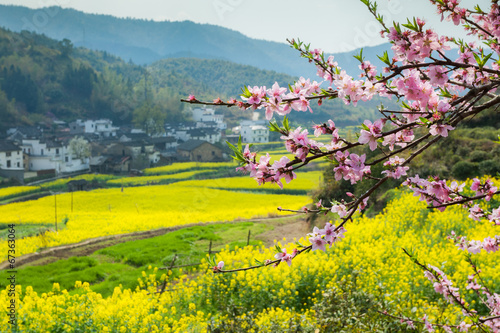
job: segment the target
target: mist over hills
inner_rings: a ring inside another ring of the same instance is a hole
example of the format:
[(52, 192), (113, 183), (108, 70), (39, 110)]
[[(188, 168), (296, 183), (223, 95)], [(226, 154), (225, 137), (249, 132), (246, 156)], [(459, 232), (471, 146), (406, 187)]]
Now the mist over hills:
[[(190, 21), (176, 22), (160, 22), (136, 19), (126, 19), (105, 15), (89, 14), (70, 9), (65, 9), (58, 7), (50, 7), (36, 10), (25, 7), (0, 5), (0, 25), (13, 31), (29, 30), (57, 40), (70, 39), (75, 46), (104, 51), (140, 65), (149, 64), (164, 58), (181, 58), (221, 59), (296, 76), (313, 77), (316, 71), (313, 65), (300, 58), (299, 54), (287, 44), (253, 39), (233, 30), (209, 24), (198, 24)], [(340, 65), (349, 72), (359, 72), (358, 63), (352, 56), (355, 52), (334, 54)], [(368, 59), (377, 59), (375, 55), (380, 54), (390, 46), (386, 45), (365, 48), (364, 53)]]

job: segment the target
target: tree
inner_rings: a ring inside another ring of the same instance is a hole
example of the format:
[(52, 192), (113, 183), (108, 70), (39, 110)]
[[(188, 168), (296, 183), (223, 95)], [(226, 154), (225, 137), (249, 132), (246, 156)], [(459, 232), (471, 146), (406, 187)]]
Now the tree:
[(149, 135), (158, 135), (164, 133), (164, 122), (166, 118), (166, 113), (162, 111), (158, 105), (153, 106), (148, 101), (140, 107), (133, 111), (133, 121), (134, 125), (142, 129)]
[(62, 57), (67, 58), (70, 56), (73, 50), (73, 46), (72, 42), (68, 39), (67, 40), (66, 38), (61, 41), (59, 41), (57, 46), (60, 52)]
[[(440, 140), (444, 139), (460, 124), (487, 110), (496, 110), (500, 105), (498, 90), (500, 83), (500, 11), (496, 0), (492, 0), (489, 10), (485, 11), (477, 6), (473, 9), (460, 7), (457, 0), (430, 0), (444, 18), (477, 38), (477, 43), (469, 43), (439, 35), (431, 29), (427, 29), (423, 20), (416, 18), (404, 24), (395, 23), (390, 27), (377, 12), (377, 5), (369, 0), (361, 0), (382, 26), (382, 33), (392, 44), (392, 57), (386, 52), (379, 57), (385, 65), (381, 72), (360, 54), (356, 56), (363, 74), (361, 79), (355, 79), (342, 69), (332, 56), (326, 57), (320, 49), (312, 49), (300, 41), (290, 40), (290, 44), (305, 58), (316, 65), (319, 75), (329, 86), (324, 88), (319, 82), (301, 78), (287, 89), (275, 83), (269, 90), (264, 86), (245, 87), (240, 100), (232, 99), (226, 102), (218, 98), (211, 102), (201, 102), (193, 94), (183, 101), (195, 104), (219, 105), (244, 109), (264, 109), (272, 130), (281, 134), (288, 151), (296, 156), (293, 160), (283, 157), (271, 165), (269, 156), (257, 157), (249, 145), (230, 146), (240, 164), (239, 169), (248, 172), (259, 184), (276, 183), (281, 187), (297, 177), (294, 171), (319, 158), (328, 158), (332, 163), (336, 181), (345, 180), (356, 186), (370, 186), (360, 195), (345, 193), (349, 199), (329, 204), (318, 201), (314, 209), (307, 208), (297, 212), (309, 214), (332, 213), (337, 216), (338, 224), (327, 223), (323, 229), (315, 228), (309, 236), (310, 245), (299, 245), (291, 254), (277, 247), (276, 257), (246, 268), (224, 269), (224, 262), (212, 263), (214, 273), (226, 273), (285, 263), (291, 265), (294, 258), (309, 251), (322, 250), (341, 240), (346, 226), (356, 212), (365, 209), (372, 194), (390, 179), (404, 180), (403, 184), (428, 204), (428, 208), (443, 211), (451, 205), (462, 205), (474, 220), (484, 219), (495, 225), (500, 225), (500, 207), (489, 209), (477, 202), (488, 201), (500, 193), (491, 180), (474, 178), (470, 184), (444, 180), (437, 175), (426, 179), (410, 174), (410, 166), (413, 159)], [(475, 290), (487, 310), (481, 315), (471, 307), (461, 292), (440, 268), (422, 263), (410, 249), (402, 250), (419, 267), (446, 301), (459, 307), (464, 316), (459, 324), (433, 323), (425, 316), (420, 320), (399, 316), (410, 328), (418, 326), (429, 332), (439, 329), (449, 332), (476, 329), (485, 332), (500, 332), (500, 295), (490, 290), (481, 278), (480, 271), (470, 258), (473, 274), (469, 279), (467, 289)], [(321, 105), (323, 100), (338, 98), (351, 105), (371, 100), (376, 95), (381, 97), (398, 99), (400, 108), (391, 110), (381, 106), (379, 110), (381, 118), (373, 122), (365, 119), (356, 141), (340, 136), (333, 119), (313, 127), (315, 136), (327, 135), (331, 141), (326, 144), (310, 139), (307, 130), (300, 128), (291, 128), (287, 116), (292, 110), (303, 112), (312, 111), (312, 100)], [(500, 244), (500, 236), (491, 235), (483, 240), (468, 240), (463, 236), (452, 234), (448, 237), (462, 250), (471, 255), (484, 251), (490, 253), (498, 251)], [(460, 49), (458, 59), (449, 58), (445, 52), (452, 43)], [(353, 151), (364, 146), (378, 154), (360, 154)], [(274, 120), (274, 116), (284, 116), (282, 121)]]
[(89, 142), (82, 137), (81, 137), (75, 136), (77, 137), (72, 138), (69, 143), (69, 149), (72, 155), (76, 157), (78, 159), (82, 159), (82, 160), (91, 156), (91, 148)]

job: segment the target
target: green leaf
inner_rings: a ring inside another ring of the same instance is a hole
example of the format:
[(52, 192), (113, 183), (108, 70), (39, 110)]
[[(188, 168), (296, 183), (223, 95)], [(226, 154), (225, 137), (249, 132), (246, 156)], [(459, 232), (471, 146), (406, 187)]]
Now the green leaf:
[(422, 123), (427, 124), (429, 123), (429, 120), (423, 117), (419, 117), (419, 119)]
[(450, 92), (445, 88), (446, 89), (440, 88), (440, 95), (443, 97), (451, 98), (452, 96)]
[(270, 131), (275, 132), (280, 132), (280, 129), (276, 122), (270, 122), (268, 127)]
[(377, 56), (380, 60), (389, 66), (391, 66), (391, 62), (387, 51), (384, 51), (384, 52), (383, 56)]
[(290, 127), (288, 118), (285, 116), (284, 115), (283, 124), (284, 128), (286, 131), (290, 131)]
[(249, 91), (247, 86), (244, 86), (242, 89), (241, 87), (242, 93), (241, 97), (250, 98), (252, 95), (250, 91)]
[(394, 26), (395, 30), (399, 33), (397, 34), (401, 34), (401, 28), (399, 23), (394, 22)]
[(491, 53), (487, 55), (484, 59), (484, 64), (486, 64), (489, 59), (490, 59), (493, 54), (494, 53)]
[(363, 49), (361, 48), (359, 53), (358, 55), (354, 55), (354, 58), (361, 62), (365, 61), (364, 60), (363, 55)]
[(414, 31), (419, 32), (419, 28), (416, 22), (415, 18), (413, 18), (413, 22), (409, 22), (411, 21), (408, 19), (406, 24), (403, 24), (401, 25), (409, 29)]
[(226, 139), (226, 143), (232, 151), (233, 151), (237, 150), (235, 146), (228, 141)]

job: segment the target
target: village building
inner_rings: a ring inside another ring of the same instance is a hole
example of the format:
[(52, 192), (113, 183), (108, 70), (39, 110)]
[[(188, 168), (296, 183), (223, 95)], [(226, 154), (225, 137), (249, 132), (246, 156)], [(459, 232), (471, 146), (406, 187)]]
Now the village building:
[(96, 134), (102, 137), (114, 137), (119, 129), (118, 127), (114, 127), (112, 121), (107, 119), (93, 120), (83, 120), (79, 119), (69, 124), (70, 130), (70, 134), (78, 135), (79, 134)]
[(178, 156), (182, 159), (191, 161), (206, 162), (214, 162), (223, 160), (223, 153), (222, 149), (208, 142), (199, 140), (189, 140), (184, 143), (180, 144), (177, 149)]
[(258, 121), (247, 120), (240, 122), (240, 134), (244, 143), (265, 143), (269, 142), (269, 128), (265, 127), (266, 122), (257, 120)]
[(89, 157), (77, 158), (71, 151), (68, 144), (61, 142), (44, 139), (23, 139), (21, 147), (24, 154), (26, 154), (25, 164), (25, 171), (51, 171), (57, 175), (64, 173), (69, 173), (80, 172), (89, 170)]
[(24, 177), (23, 156), (22, 148), (10, 141), (0, 140), (0, 176), (7, 178), (16, 178), (22, 182)]

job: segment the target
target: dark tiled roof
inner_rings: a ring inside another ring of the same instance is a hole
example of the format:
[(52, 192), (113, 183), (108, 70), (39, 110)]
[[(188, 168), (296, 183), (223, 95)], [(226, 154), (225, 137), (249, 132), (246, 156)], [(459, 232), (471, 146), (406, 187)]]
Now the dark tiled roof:
[(136, 140), (148, 140), (151, 138), (145, 133), (126, 133), (128, 134), (123, 134), (124, 136), (133, 141)]
[(21, 127), (17, 128), (18, 131), (28, 138), (37, 138), (41, 136), (42, 135), (42, 131), (38, 128), (33, 126), (27, 126), (25, 127)]
[(215, 135), (220, 134), (221, 131), (217, 129), (213, 128), (206, 128), (202, 130), (204, 131), (204, 132), (209, 135)]
[(207, 143), (207, 144), (211, 145), (211, 144), (205, 141), (199, 140), (189, 140), (183, 143), (178, 146), (178, 150), (191, 151), (197, 148), (203, 144)]
[(165, 136), (167, 137), (162, 137), (152, 138), (152, 142), (156, 144), (161, 143), (167, 143), (176, 142), (176, 141), (175, 137), (169, 136)]
[(188, 130), (187, 133), (192, 137), (205, 137), (206, 135), (205, 131), (200, 129), (191, 129), (193, 130)]
[(61, 148), (62, 146), (63, 145), (59, 142), (48, 140), (46, 141), (45, 141), (47, 148)]
[(132, 147), (140, 147), (153, 145), (153, 144), (150, 138), (149, 140), (135, 140), (133, 141), (119, 142), (125, 146)]
[(0, 140), (0, 151), (3, 152), (20, 151), (21, 149), (19, 146), (15, 145), (12, 141)]

